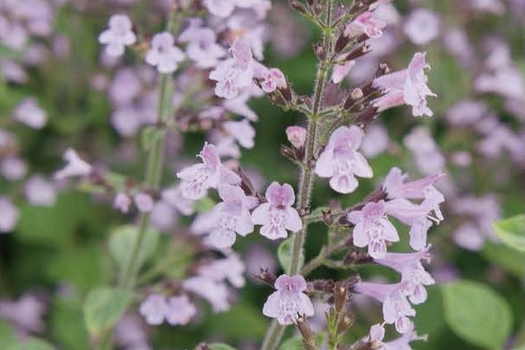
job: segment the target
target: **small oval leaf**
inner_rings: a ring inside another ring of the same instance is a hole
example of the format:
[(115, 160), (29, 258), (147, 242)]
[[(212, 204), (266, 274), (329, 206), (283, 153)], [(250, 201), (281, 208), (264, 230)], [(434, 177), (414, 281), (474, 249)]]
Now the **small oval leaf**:
[(501, 349), (505, 343), (511, 330), (512, 317), (511, 312), (507, 303), (500, 295), (488, 287), (482, 284), (463, 280), (458, 281), (442, 286), (445, 317), (447, 325), (459, 336), (465, 340), (481, 347), (488, 349)]
[[(133, 252), (135, 243), (138, 237), (138, 227), (130, 225), (124, 225), (115, 229), (111, 234), (108, 245), (109, 245), (109, 251), (112, 257), (118, 265), (120, 269), (124, 269), (128, 266), (129, 260)], [(136, 265), (137, 269), (141, 267), (154, 252), (158, 244), (159, 236), (158, 231), (151, 229), (147, 229), (145, 233), (138, 253), (136, 259)]]
[(98, 287), (89, 293), (84, 303), (83, 310), (85, 323), (89, 333), (92, 337), (97, 338), (105, 330), (115, 325), (126, 310), (132, 300), (133, 294), (131, 291), (120, 289), (116, 289), (108, 287)]
[(495, 222), (493, 225), (497, 235), (502, 241), (504, 243), (510, 247), (525, 253), (525, 215), (518, 215), (510, 218)]

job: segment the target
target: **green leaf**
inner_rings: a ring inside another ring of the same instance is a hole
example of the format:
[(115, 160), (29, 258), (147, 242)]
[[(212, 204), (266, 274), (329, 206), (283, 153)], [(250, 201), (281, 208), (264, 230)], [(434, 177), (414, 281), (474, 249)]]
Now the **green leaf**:
[(15, 332), (12, 327), (7, 321), (0, 319), (0, 340), (5, 343), (17, 342), (16, 341), (17, 337)]
[(195, 211), (199, 213), (203, 213), (210, 212), (216, 204), (215, 200), (214, 202), (210, 197), (205, 197), (196, 201), (195, 201), (194, 205)]
[(510, 247), (525, 253), (525, 215), (518, 215), (507, 219), (496, 222), (493, 225), (495, 231), (497, 235), (502, 241), (504, 243)]
[(74, 350), (92, 350), (89, 341), (89, 337), (84, 323), (82, 311), (82, 301), (79, 293), (72, 291), (57, 297), (52, 304), (52, 308), (48, 317), (50, 328), (50, 335), (61, 349)]
[(227, 344), (223, 343), (210, 343), (212, 344), (207, 344), (208, 347), (213, 350), (236, 350), (235, 348)]
[(502, 244), (497, 244), (490, 242), (486, 242), (483, 250), (482, 255), (493, 263), (501, 267), (509, 272), (513, 274), (520, 279), (525, 278), (525, 257), (520, 251), (513, 249), (506, 245)]
[(14, 59), (18, 59), (22, 58), (23, 54), (23, 50), (17, 51), (7, 46), (0, 42), (0, 57), (7, 59), (9, 58)]
[(249, 338), (262, 340), (266, 331), (268, 325), (268, 321), (258, 309), (254, 309), (252, 305), (247, 303), (236, 303), (228, 312), (211, 315), (207, 318), (206, 330), (207, 329), (212, 333), (220, 334), (230, 340), (241, 340)]
[[(131, 225), (125, 225), (117, 228), (112, 232), (109, 241), (109, 251), (112, 257), (118, 265), (121, 270), (127, 267), (133, 251), (135, 243), (138, 237), (139, 228)], [(148, 228), (146, 230), (140, 247), (137, 256), (135, 257), (136, 261), (135, 266), (139, 269), (155, 251), (158, 244), (159, 236), (158, 231)]]
[(92, 288), (99, 285), (105, 284), (109, 276), (109, 272), (110, 260), (105, 256), (101, 258), (101, 251), (98, 244), (90, 243), (85, 243), (82, 245), (74, 246), (61, 250), (60, 254), (53, 254), (48, 260), (44, 267), (45, 274), (51, 282), (65, 282), (73, 284), (82, 291), (86, 292)]
[[(293, 235), (282, 242), (281, 243), (278, 248), (278, 259), (281, 266), (285, 272), (285, 273), (289, 274), (290, 263), (291, 263)], [(300, 258), (301, 262), (301, 266), (304, 262), (304, 255), (302, 251), (301, 254)]]
[(154, 145), (158, 143), (162, 136), (162, 131), (157, 128), (154, 126), (148, 126), (143, 129), (141, 136), (141, 143), (143, 151), (147, 151), (151, 149)]
[(511, 330), (512, 320), (511, 312), (507, 303), (500, 295), (488, 287), (482, 284), (464, 280), (459, 281), (447, 284), (442, 287), (443, 293), (445, 320), (448, 326), (460, 337), (478, 346), (488, 349), (501, 349), (506, 341)]
[(279, 350), (304, 350), (304, 349), (301, 336), (296, 336), (288, 339), (283, 342), (279, 348)]
[(22, 241), (33, 244), (40, 244), (53, 247), (60, 245), (68, 246), (73, 241), (77, 231), (90, 225), (93, 217), (93, 205), (85, 194), (72, 193), (64, 193), (58, 196), (56, 204), (52, 207), (35, 206), (26, 204), (20, 207), (20, 220), (17, 229), (17, 233), (16, 237)]
[(115, 289), (108, 287), (98, 287), (90, 292), (85, 300), (83, 308), (84, 316), (84, 320), (89, 333), (92, 337), (98, 337), (101, 333), (115, 325), (126, 310), (132, 300), (133, 294), (131, 291), (119, 289)]

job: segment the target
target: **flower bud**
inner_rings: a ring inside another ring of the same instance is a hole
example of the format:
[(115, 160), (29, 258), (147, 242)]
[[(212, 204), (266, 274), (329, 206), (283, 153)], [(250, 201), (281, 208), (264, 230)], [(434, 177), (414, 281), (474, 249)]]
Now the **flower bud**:
[(303, 340), (303, 345), (305, 349), (310, 350), (315, 350), (316, 348), (316, 344), (315, 339), (309, 324), (305, 317), (299, 317), (296, 321), (296, 326), (300, 333)]
[(299, 12), (303, 14), (307, 14), (308, 12), (304, 5), (294, 0), (289, 2), (290, 7)]
[(353, 100), (357, 100), (362, 98), (363, 96), (363, 92), (360, 88), (356, 88), (352, 90), (350, 96)]
[(303, 147), (305, 143), (306, 139), (307, 131), (305, 128), (298, 126), (290, 126), (286, 128), (286, 133), (288, 141), (296, 148), (299, 149)]
[(346, 285), (346, 281), (339, 281), (335, 283), (334, 292), (334, 296), (335, 298), (334, 303), (335, 309), (337, 312), (341, 312), (348, 298), (348, 289)]
[(355, 320), (353, 313), (350, 311), (347, 312), (346, 311), (342, 317), (341, 317), (339, 322), (337, 326), (337, 332), (339, 333), (343, 333), (347, 331), (354, 323), (354, 318)]

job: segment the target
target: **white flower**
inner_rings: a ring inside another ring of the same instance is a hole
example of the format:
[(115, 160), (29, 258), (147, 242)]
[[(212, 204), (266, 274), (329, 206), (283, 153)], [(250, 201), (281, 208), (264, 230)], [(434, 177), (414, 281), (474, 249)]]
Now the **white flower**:
[(152, 40), (150, 49), (147, 53), (145, 59), (148, 64), (155, 66), (160, 73), (173, 73), (178, 67), (178, 63), (184, 60), (184, 55), (182, 51), (174, 45), (174, 38), (169, 32), (164, 32), (155, 35)]
[(128, 16), (120, 14), (111, 16), (109, 23), (109, 28), (105, 30), (100, 34), (98, 39), (101, 44), (107, 45), (105, 51), (108, 56), (117, 57), (123, 55), (126, 46), (134, 44), (136, 41), (136, 37), (132, 30), (132, 24)]

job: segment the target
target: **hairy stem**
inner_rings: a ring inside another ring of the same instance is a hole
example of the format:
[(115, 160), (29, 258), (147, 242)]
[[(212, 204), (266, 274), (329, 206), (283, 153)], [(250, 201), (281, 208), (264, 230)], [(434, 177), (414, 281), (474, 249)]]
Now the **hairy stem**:
[[(318, 147), (317, 145), (318, 121), (320, 110), (322, 105), (323, 93), (327, 80), (329, 66), (325, 61), (321, 61), (318, 66), (316, 76), (311, 114), (307, 115), (308, 119), (308, 133), (303, 161), (304, 167), (302, 166), (299, 181), (296, 208), (301, 211), (308, 209), (315, 176), (313, 172), (312, 162)], [(295, 233), (292, 242), (290, 264), (288, 270), (291, 275), (299, 274), (302, 268), (303, 263), (301, 257), (303, 254), (305, 239), (308, 226), (308, 222), (303, 222), (303, 227), (299, 232)], [(279, 325), (277, 321), (273, 320), (267, 332), (261, 348), (261, 350), (273, 350), (277, 348), (285, 331), (285, 326)], [(330, 25), (332, 14), (332, 0), (327, 0), (325, 5), (326, 7), (326, 20), (327, 26), (323, 33), (323, 43), (325, 48), (330, 51), (332, 50), (332, 29)]]
[[(134, 288), (138, 273), (139, 268), (137, 258), (141, 250), (143, 241), (150, 221), (150, 213), (142, 213), (139, 218), (138, 233), (136, 240), (133, 245), (128, 263), (120, 272), (117, 283), (117, 287), (130, 290)], [(149, 188), (159, 188), (162, 178), (162, 172), (164, 163), (163, 154), (165, 139), (165, 133), (159, 130), (159, 135), (153, 142), (147, 156), (147, 166), (145, 175), (144, 184)], [(170, 97), (173, 93), (173, 77), (169, 74), (164, 74), (160, 76), (158, 86), (159, 96), (157, 110), (157, 122), (161, 123), (166, 121), (174, 112), (173, 105)], [(96, 349), (101, 350), (107, 350), (112, 348), (113, 330), (108, 330), (101, 340)], [(168, 32), (174, 32), (177, 28), (179, 13), (175, 12), (170, 14), (167, 26)]]
[[(149, 224), (150, 213), (141, 213), (139, 220), (139, 226), (137, 239), (134, 243), (128, 265), (121, 272), (118, 282), (118, 286), (122, 288), (133, 288), (138, 270), (137, 261), (137, 257), (141, 249), (142, 243)], [(146, 176), (144, 181), (147, 186), (151, 188), (156, 188), (160, 185), (163, 166), (163, 152), (165, 135), (162, 131), (159, 136), (154, 142), (149, 152), (146, 172)], [(168, 102), (173, 86), (173, 82), (171, 76), (167, 75), (162, 75), (159, 82), (159, 93), (158, 116), (158, 121), (164, 121), (172, 114), (172, 104)]]

